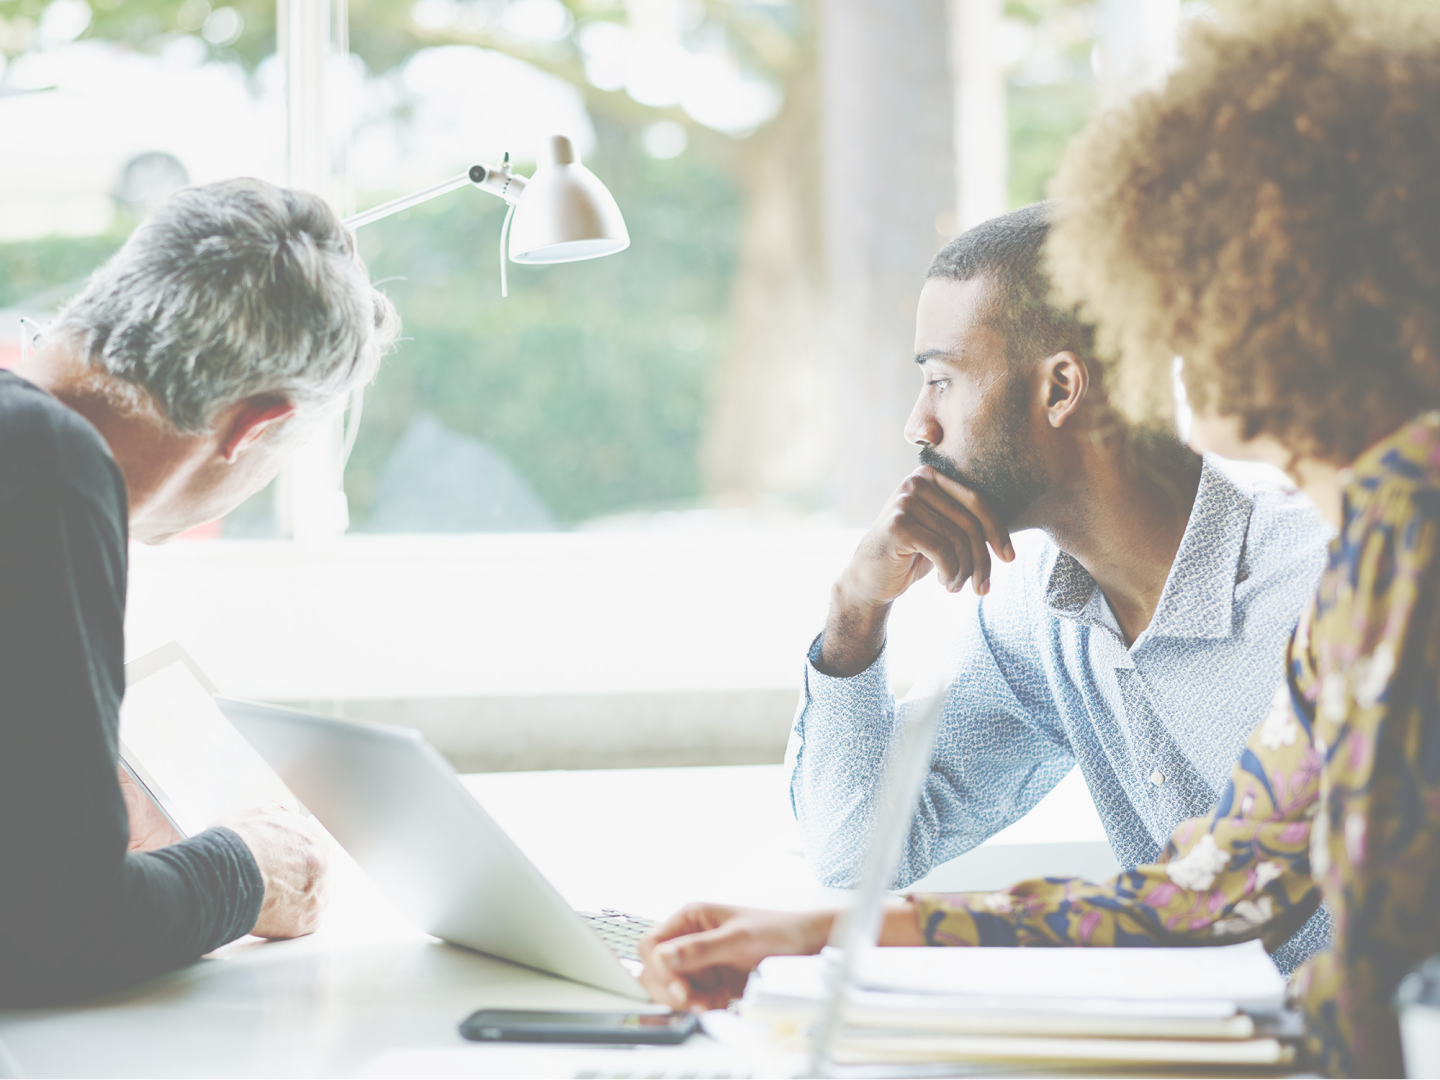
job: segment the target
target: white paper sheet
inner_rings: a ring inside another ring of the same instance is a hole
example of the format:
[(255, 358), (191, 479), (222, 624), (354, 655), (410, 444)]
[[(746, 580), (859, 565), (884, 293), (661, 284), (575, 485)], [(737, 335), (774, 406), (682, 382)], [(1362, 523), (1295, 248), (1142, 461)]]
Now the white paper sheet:
[(867, 989), (999, 997), (1068, 996), (1136, 1001), (1233, 1001), (1248, 1007), (1278, 1007), (1283, 1003), (1286, 983), (1259, 941), (1227, 946), (1174, 948), (887, 948), (870, 950), (860, 959), (858, 985)]

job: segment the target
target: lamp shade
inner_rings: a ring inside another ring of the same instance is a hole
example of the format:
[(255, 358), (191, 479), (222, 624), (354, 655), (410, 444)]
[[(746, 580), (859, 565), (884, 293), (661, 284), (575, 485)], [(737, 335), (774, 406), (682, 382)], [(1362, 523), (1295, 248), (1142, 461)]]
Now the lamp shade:
[(509, 238), (509, 257), (514, 263), (545, 264), (584, 260), (618, 252), (628, 247), (630, 240), (622, 214), (609, 190), (583, 165), (569, 138), (555, 135), (548, 140), (535, 173), (527, 183), (516, 207)]

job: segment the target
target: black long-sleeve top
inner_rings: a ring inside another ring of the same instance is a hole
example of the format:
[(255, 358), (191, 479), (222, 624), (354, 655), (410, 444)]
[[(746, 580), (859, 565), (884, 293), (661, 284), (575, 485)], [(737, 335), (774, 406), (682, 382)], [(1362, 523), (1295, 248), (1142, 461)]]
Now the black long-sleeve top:
[(176, 967), (250, 931), (259, 915), (264, 882), (249, 850), (234, 832), (218, 827), (154, 853), (128, 853), (128, 821), (117, 777), (119, 707), (124, 689), (123, 650), (128, 502), (123, 479), (101, 436), (85, 419), (33, 385), (9, 372), (0, 372), (0, 1006), (58, 1003), (120, 987)]

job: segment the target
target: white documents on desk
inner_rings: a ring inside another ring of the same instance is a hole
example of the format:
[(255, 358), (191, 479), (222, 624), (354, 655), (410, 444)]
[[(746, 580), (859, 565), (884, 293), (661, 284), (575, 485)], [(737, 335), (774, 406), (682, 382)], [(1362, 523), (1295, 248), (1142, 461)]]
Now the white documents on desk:
[[(1257, 941), (1235, 946), (1171, 949), (873, 949), (861, 956), (830, 1057), (837, 1064), (939, 1061), (998, 1061), (1242, 1065), (1281, 1065), (1291, 1060), (1292, 1048), (1275, 1034), (1288, 1028), (1283, 1017), (1285, 983)], [(773, 957), (764, 961), (747, 987), (740, 1013), (770, 1029), (776, 1048), (799, 1048), (827, 998), (826, 961), (820, 957)]]

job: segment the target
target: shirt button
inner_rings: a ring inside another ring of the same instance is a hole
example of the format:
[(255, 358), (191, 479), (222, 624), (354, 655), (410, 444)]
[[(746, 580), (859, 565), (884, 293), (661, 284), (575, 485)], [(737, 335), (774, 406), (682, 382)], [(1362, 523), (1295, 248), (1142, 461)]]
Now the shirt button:
[(1158, 787), (1163, 785), (1165, 781), (1165, 776), (1157, 769), (1150, 774), (1149, 779), (1151, 783)]

